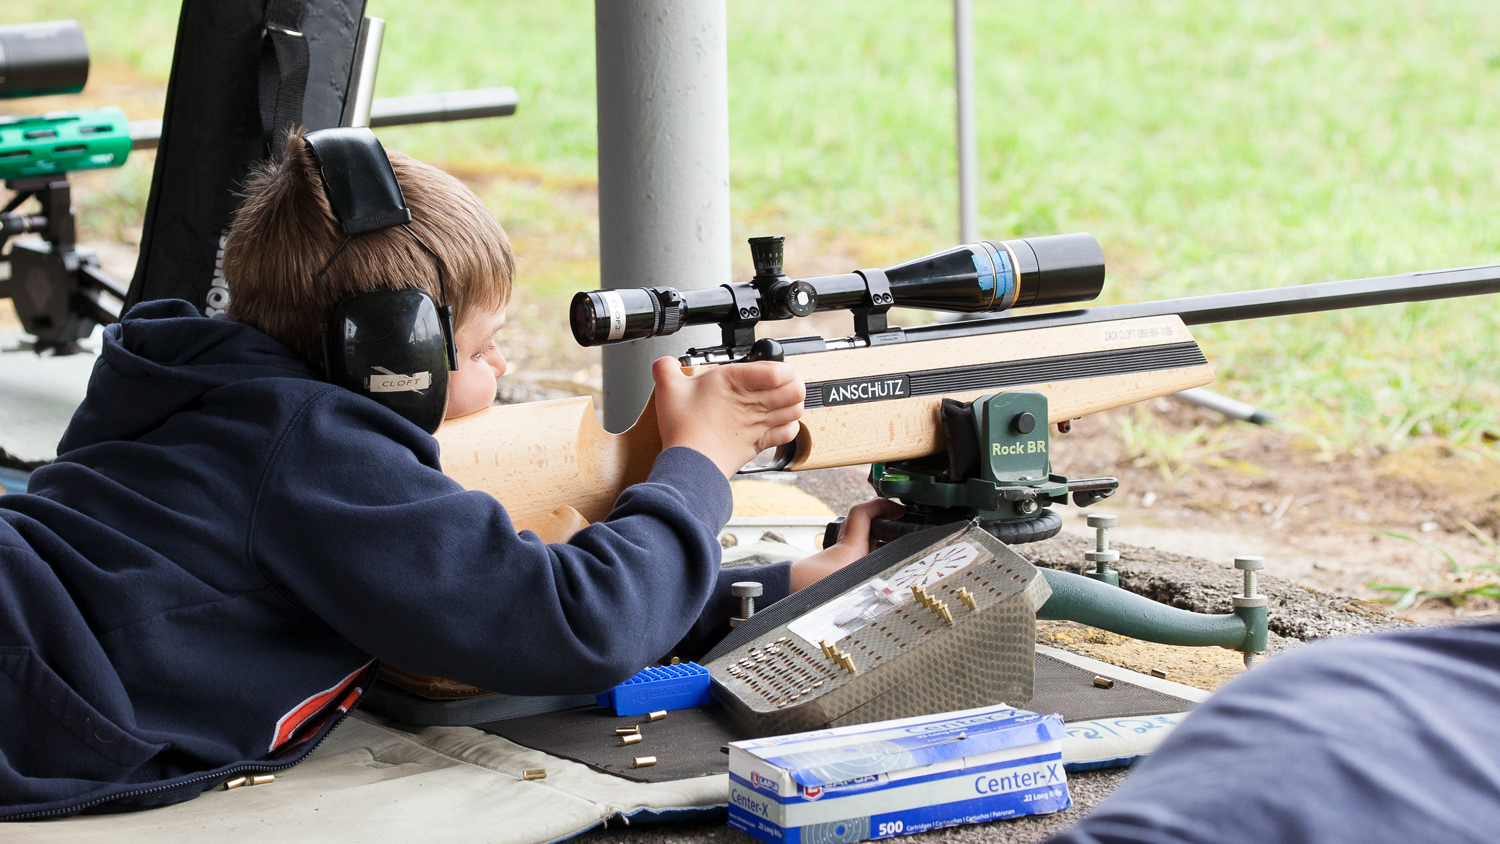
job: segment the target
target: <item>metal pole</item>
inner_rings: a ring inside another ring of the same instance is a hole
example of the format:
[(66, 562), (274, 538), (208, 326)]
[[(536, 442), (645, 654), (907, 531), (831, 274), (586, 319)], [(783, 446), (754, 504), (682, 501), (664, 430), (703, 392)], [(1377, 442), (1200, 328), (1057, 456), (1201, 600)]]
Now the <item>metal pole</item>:
[(958, 154), (960, 243), (973, 243), (979, 240), (978, 216), (977, 153), (977, 132), (974, 118), (972, 5), (970, 0), (954, 0), (956, 116)]
[(342, 126), (369, 126), (371, 108), (386, 20), (381, 18), (364, 16), (358, 37), (351, 75), (351, 82), (340, 124)]
[[(666, 285), (686, 289), (714, 286), (730, 280), (730, 256), (726, 14), (725, 0), (595, 0), (601, 284), (608, 288)], [(651, 392), (650, 363), (657, 358), (717, 342), (717, 332), (711, 327), (683, 331), (671, 336), (616, 345), (603, 349), (603, 404), (605, 428), (618, 433), (634, 423)]]

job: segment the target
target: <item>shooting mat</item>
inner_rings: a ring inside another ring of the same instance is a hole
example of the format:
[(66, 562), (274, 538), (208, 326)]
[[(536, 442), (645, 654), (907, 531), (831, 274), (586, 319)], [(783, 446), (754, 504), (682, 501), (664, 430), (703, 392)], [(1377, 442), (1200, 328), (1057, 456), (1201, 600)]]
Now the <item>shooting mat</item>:
[[(624, 778), (469, 727), (409, 727), (357, 711), (302, 763), (277, 775), (273, 783), (227, 791), (218, 788), (188, 802), (146, 811), (5, 824), (5, 844), (173, 844), (214, 840), (262, 840), (288, 844), (320, 844), (329, 840), (463, 844), (550, 844), (621, 817), (636, 821), (705, 820), (725, 810), (728, 775), (679, 774), (678, 778), (647, 782)], [(1181, 718), (1175, 714), (1138, 714), (1069, 723), (1063, 751), (1069, 770), (1123, 763), (1152, 749)], [(673, 712), (664, 721), (642, 725), (645, 738), (634, 755), (655, 754), (661, 761), (655, 773), (686, 769), (688, 747), (713, 758), (720, 771), (727, 763), (718, 750), (721, 740), (693, 730), (711, 721), (701, 709)], [(1207, 693), (1040, 646), (1046, 658), (1084, 673), (1061, 671), (1063, 677), (1100, 674), (1117, 679), (1113, 692), (1127, 692), (1135, 700), (1160, 701), (1127, 689), (1127, 683), (1187, 706)], [(1057, 700), (1064, 710), (1076, 696), (1066, 687), (1050, 698), (1051, 679), (1039, 685), (1036, 701)], [(617, 720), (595, 712), (591, 720), (574, 723), (603, 727)], [(525, 780), (527, 770), (545, 770), (546, 778)], [(1053, 667), (1039, 668), (1039, 677), (1053, 677)]]
[[(645, 722), (642, 716), (617, 717), (605, 708), (587, 707), (479, 725), (477, 729), (503, 737), (519, 745), (583, 763), (596, 770), (638, 782), (656, 783), (727, 773), (728, 756), (720, 749), (729, 742), (752, 737), (710, 707), (675, 711), (659, 722)], [(1027, 710), (1060, 713), (1069, 727), (1064, 759), (1072, 770), (1121, 764), (1148, 751), (1202, 694), (1187, 687), (1164, 683), (1047, 648), (1040, 648), (1036, 660), (1036, 689)], [(640, 726), (643, 742), (621, 747), (614, 733), (616, 727)], [(656, 756), (656, 766), (634, 769), (634, 757)], [(1106, 673), (1116, 681), (1108, 690), (1094, 685), (1093, 678)]]

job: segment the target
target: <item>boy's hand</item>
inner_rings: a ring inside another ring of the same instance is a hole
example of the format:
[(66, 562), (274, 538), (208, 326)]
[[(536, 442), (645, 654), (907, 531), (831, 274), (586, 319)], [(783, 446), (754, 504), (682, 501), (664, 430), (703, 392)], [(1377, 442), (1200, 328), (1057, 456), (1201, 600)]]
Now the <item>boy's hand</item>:
[(684, 374), (675, 358), (665, 357), (654, 362), (652, 372), (655, 383), (655, 406), (663, 448), (678, 446), (693, 448), (708, 457), (729, 478), (762, 450), (791, 441), (798, 432), (805, 391), (802, 379), (789, 364), (767, 361), (743, 363), (713, 367), (693, 375)]
[(793, 592), (804, 588), (868, 554), (870, 550), (869, 535), (872, 518), (898, 518), (905, 510), (898, 502), (887, 499), (874, 498), (853, 506), (841, 525), (838, 542), (833, 546), (791, 564), (790, 585)]

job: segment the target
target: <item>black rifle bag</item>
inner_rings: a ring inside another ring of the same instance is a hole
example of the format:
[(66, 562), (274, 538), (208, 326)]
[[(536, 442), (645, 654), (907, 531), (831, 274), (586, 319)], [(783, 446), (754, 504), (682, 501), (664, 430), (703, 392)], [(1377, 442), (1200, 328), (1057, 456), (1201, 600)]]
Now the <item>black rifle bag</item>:
[(147, 300), (178, 297), (189, 301), (208, 316), (221, 312), (231, 295), (220, 270), (224, 237), (239, 200), (237, 195), (251, 166), (269, 155), (289, 125), (300, 123), (310, 130), (338, 126), (347, 96), (365, 0), (183, 0), (158, 150), (147, 206), (138, 261), (125, 306)]

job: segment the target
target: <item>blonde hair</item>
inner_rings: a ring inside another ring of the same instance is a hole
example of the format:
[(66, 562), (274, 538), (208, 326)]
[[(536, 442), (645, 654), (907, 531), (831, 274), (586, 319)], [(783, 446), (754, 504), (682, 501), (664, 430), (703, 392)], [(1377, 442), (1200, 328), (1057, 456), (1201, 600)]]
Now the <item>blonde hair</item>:
[(247, 179), (244, 198), (228, 231), (222, 267), (231, 295), (226, 316), (265, 332), (316, 366), (322, 359), (319, 323), (330, 321), (338, 301), (349, 295), (378, 289), (423, 289), (439, 304), (452, 304), (458, 327), (472, 314), (485, 314), (508, 302), (516, 265), (506, 234), (480, 200), (457, 179), (397, 151), (387, 152), (412, 216), (411, 229), (432, 248), (441, 262), (447, 297), (440, 287), (436, 261), (409, 233), (397, 227), (356, 234), (318, 280), (316, 276), (346, 237), (325, 195), (316, 161), (299, 128), (290, 132), (283, 156), (258, 166)]

